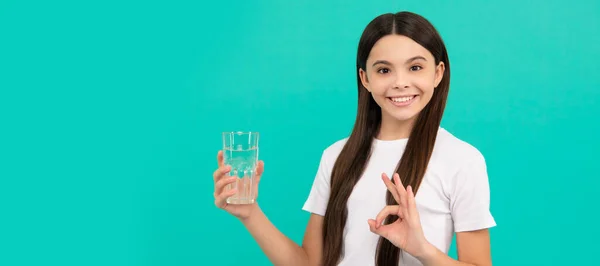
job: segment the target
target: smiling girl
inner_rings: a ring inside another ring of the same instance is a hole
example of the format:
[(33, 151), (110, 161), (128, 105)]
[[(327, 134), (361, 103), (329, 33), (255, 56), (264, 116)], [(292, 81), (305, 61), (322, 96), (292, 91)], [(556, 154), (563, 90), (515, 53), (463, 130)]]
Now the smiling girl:
[[(311, 213), (306, 229), (302, 245), (298, 245), (280, 232), (268, 219), (256, 203), (247, 205), (226, 204), (226, 198), (234, 194), (235, 190), (225, 190), (226, 185), (236, 181), (228, 176), (231, 167), (223, 164), (222, 151), (217, 154), (219, 167), (214, 173), (216, 205), (239, 218), (274, 265), (355, 265), (359, 266), (382, 265), (491, 265), (490, 239), (488, 229), (496, 225), (489, 209), (490, 192), (484, 156), (473, 146), (459, 139), (440, 126), (449, 90), (450, 78), (450, 65), (445, 45), (435, 28), (424, 18), (409, 11), (378, 16), (366, 26), (359, 42), (356, 65), (358, 96), (358, 110), (354, 126), (350, 136), (333, 143), (323, 151), (318, 171), (303, 209)], [(455, 235), (459, 260), (453, 259), (446, 254)], [(256, 191), (264, 168), (262, 160), (257, 168)]]

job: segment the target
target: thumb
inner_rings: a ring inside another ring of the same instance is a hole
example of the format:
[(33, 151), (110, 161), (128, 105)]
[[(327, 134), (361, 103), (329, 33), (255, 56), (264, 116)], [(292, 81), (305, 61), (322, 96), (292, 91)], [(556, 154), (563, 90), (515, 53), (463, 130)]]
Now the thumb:
[(368, 221), (370, 231), (378, 235), (385, 237), (383, 229), (385, 229), (385, 226), (380, 226), (378, 229), (376, 220), (370, 219)]
[(264, 162), (261, 160), (260, 160), (257, 165), (256, 170), (256, 174), (255, 178), (257, 183), (259, 182), (262, 175), (264, 171)]

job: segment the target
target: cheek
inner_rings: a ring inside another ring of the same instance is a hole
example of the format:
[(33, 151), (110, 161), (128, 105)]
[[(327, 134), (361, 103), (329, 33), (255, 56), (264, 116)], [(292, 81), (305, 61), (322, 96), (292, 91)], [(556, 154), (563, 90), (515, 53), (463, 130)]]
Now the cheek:
[(416, 83), (416, 86), (425, 94), (432, 94), (434, 89), (435, 81), (431, 79), (427, 78), (423, 79), (419, 79)]
[(385, 78), (377, 77), (379, 78), (373, 78), (370, 83), (371, 89), (373, 92), (377, 92), (382, 93), (386, 91), (386, 90), (389, 86), (389, 82), (387, 82)]
[(386, 94), (388, 90), (386, 85), (377, 82), (373, 82), (371, 83), (371, 87), (370, 89), (372, 98), (380, 105), (384, 103), (386, 99)]

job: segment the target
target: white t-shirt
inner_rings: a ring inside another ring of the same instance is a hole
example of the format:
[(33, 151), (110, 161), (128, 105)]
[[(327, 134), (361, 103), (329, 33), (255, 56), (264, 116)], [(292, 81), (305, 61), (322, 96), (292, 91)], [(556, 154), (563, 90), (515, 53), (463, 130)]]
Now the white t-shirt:
[[(487, 172), (484, 157), (476, 148), (454, 136), (440, 126), (432, 155), (428, 167), (416, 196), (416, 203), (425, 237), (432, 244), (445, 253), (448, 252), (454, 232), (468, 231), (493, 227), (496, 223), (490, 211), (490, 193)], [(375, 265), (374, 259), (379, 236), (369, 231), (368, 219), (375, 219), (377, 215), (386, 205), (385, 197), (387, 189), (381, 178), (382, 173), (392, 176), (405, 148), (408, 139), (386, 141), (373, 139), (372, 154), (364, 173), (354, 188), (347, 202), (348, 215), (344, 232), (344, 256), (338, 266), (364, 266)], [(336, 160), (347, 140), (346, 138), (336, 142), (324, 150), (317, 173), (309, 195), (303, 207), (306, 211), (324, 216), (329, 198), (331, 172)], [(399, 262), (404, 266), (422, 265), (418, 260), (404, 251)]]

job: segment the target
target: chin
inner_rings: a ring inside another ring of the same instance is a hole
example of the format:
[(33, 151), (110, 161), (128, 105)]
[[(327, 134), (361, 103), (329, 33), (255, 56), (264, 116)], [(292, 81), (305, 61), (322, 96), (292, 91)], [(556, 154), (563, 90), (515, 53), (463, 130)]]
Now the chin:
[(386, 98), (384, 103), (385, 109), (389, 117), (400, 122), (410, 121), (416, 119), (419, 114), (425, 106), (422, 106), (422, 100), (420, 95), (415, 97), (412, 101), (401, 103), (396, 103), (392, 102), (390, 98)]
[(414, 113), (416, 114), (392, 114), (392, 118), (399, 122), (406, 122), (411, 121), (417, 118), (418, 114), (419, 113)]

